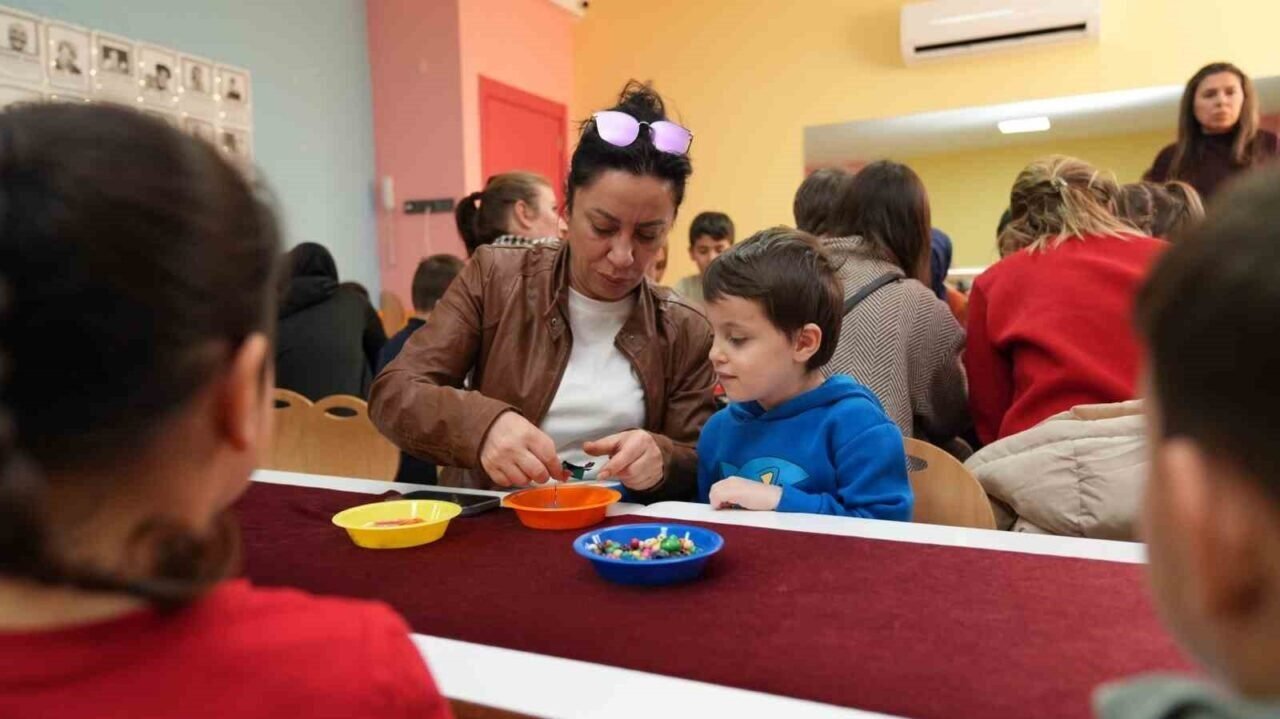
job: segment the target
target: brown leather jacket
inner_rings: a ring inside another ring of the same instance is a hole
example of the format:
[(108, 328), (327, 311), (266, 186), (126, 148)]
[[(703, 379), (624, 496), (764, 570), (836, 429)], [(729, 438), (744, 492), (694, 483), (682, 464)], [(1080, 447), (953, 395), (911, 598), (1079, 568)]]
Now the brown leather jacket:
[[(513, 409), (538, 426), (549, 408), (569, 360), (572, 340), (568, 320), (568, 247), (480, 247), (432, 312), (429, 323), (411, 336), (400, 355), (377, 376), (370, 393), (370, 417), (382, 432), (404, 450), (447, 468), (441, 472), (441, 485), (491, 488), (495, 486), (480, 467), (479, 454), (488, 430), (501, 413)], [(714, 374), (708, 358), (713, 333), (706, 318), (668, 290), (643, 282), (634, 310), (615, 339), (616, 346), (631, 361), (645, 394), (645, 429), (654, 435), (665, 462), (664, 478), (656, 487), (633, 496), (641, 502), (692, 498), (696, 488), (697, 462), (695, 448), (700, 430), (714, 410)], [(470, 389), (462, 388), (469, 375)]]

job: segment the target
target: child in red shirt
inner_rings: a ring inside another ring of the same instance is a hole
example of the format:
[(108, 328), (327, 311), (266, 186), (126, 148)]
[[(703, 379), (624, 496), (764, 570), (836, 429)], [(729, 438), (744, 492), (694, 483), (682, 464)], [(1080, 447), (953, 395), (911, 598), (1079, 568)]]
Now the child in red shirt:
[(1058, 156), (1032, 163), (1018, 177), (1011, 196), (1012, 221), (1000, 236), (1002, 259), (977, 278), (969, 297), (965, 363), (969, 384), (970, 408), (979, 439), (984, 445), (1030, 428), (1052, 416), (1078, 405), (1115, 403), (1135, 398), (1139, 355), (1131, 318), (1136, 291), (1156, 257), (1168, 246), (1164, 241), (1143, 236), (1113, 216), (1116, 182), (1078, 159)]
[(239, 544), (228, 508), (246, 487), (261, 448), (270, 437), (274, 271), (281, 247), (275, 218), (240, 175), (213, 147), (125, 107), (50, 104), (12, 107), (0, 114), (0, 458), (0, 717), (277, 717), (289, 714), (331, 717), (449, 717), (449, 713), (401, 619), (381, 604), (312, 597), (292, 590), (264, 590), (235, 579)]

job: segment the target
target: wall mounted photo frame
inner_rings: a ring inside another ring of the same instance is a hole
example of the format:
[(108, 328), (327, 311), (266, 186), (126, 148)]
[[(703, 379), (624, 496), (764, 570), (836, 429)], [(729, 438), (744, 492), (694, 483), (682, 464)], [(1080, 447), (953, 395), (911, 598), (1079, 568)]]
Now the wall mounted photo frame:
[(91, 90), (92, 64), (91, 34), (88, 29), (52, 22), (45, 25), (45, 47), (47, 59), (47, 77), (50, 86), (84, 94)]
[(217, 129), (214, 123), (198, 117), (192, 116), (188, 116), (182, 119), (182, 129), (194, 137), (201, 139), (218, 147), (218, 134)]
[(163, 107), (174, 110), (179, 102), (180, 68), (177, 52), (149, 44), (137, 44), (140, 94), (148, 105)]
[(183, 54), (179, 61), (181, 81), (179, 87), (180, 107), (184, 115), (190, 115), (212, 124), (219, 120), (219, 111), (215, 81), (215, 63), (203, 58)]
[(251, 163), (253, 159), (252, 133), (248, 128), (221, 126), (218, 130), (218, 147), (231, 158), (241, 163)]
[(253, 174), (253, 89), (250, 70), (148, 42), (142, 42), (73, 24), (62, 19), (49, 19), (0, 5), (0, 107), (23, 102), (117, 103), (135, 107), (213, 145), (248, 173)]
[(45, 74), (42, 35), (42, 22), (39, 17), (5, 7), (0, 7), (0, 76), (26, 84), (38, 85), (43, 83)]
[(138, 101), (140, 90), (138, 75), (136, 47), (132, 41), (117, 36), (96, 32), (92, 41), (94, 64), (93, 76), (94, 94), (104, 99), (131, 104)]
[(250, 75), (247, 70), (225, 65), (218, 66), (215, 80), (219, 105), (219, 117), (222, 122), (234, 126), (247, 126), (251, 121), (252, 92)]

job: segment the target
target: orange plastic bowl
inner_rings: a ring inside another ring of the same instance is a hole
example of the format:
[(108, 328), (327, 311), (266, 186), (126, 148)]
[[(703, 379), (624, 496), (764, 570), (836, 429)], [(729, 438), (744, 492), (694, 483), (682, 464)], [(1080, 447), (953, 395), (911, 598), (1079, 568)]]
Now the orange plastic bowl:
[(550, 487), (532, 488), (513, 493), (504, 498), (502, 505), (515, 510), (521, 523), (530, 528), (555, 530), (585, 528), (604, 521), (608, 506), (621, 500), (621, 493), (608, 487), (560, 485), (558, 491)]

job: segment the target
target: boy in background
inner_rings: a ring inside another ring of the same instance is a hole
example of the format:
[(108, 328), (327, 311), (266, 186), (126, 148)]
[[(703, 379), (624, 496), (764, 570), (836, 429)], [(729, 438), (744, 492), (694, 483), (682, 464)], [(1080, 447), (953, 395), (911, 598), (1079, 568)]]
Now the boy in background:
[(1148, 545), (1150, 582), (1163, 620), (1188, 651), (1209, 671), (1218, 685), (1158, 676), (1103, 688), (1094, 699), (1100, 716), (1110, 719), (1280, 717), (1280, 446), (1275, 439), (1277, 400), (1280, 396), (1280, 346), (1274, 338), (1280, 295), (1280, 170), (1263, 171), (1217, 198), (1205, 222), (1180, 238), (1159, 262), (1139, 297), (1138, 322), (1148, 351), (1147, 412), (1151, 465), (1141, 522)]
[(705, 277), (704, 298), (714, 333), (710, 359), (732, 404), (711, 417), (699, 437), (698, 499), (719, 509), (730, 508), (842, 515), (910, 521), (913, 503), (901, 433), (870, 390), (844, 374), (824, 379), (821, 369), (835, 351), (842, 319), (843, 287), (816, 238), (790, 228), (780, 227), (760, 232), (711, 263)]
[[(375, 376), (398, 355), (412, 334), (426, 325), (433, 309), (465, 264), (462, 260), (452, 255), (438, 254), (422, 260), (415, 272), (412, 283), (412, 300), (415, 314), (399, 332), (389, 338), (379, 354)], [(422, 484), (437, 484), (437, 472), (434, 464), (420, 459), (402, 451), (400, 466), (394, 481)]]
[(699, 308), (703, 308), (703, 278), (710, 264), (733, 245), (735, 237), (735, 230), (733, 222), (724, 212), (707, 211), (696, 216), (690, 226), (690, 235), (689, 254), (699, 270), (697, 274), (682, 279), (673, 287), (680, 296)]

